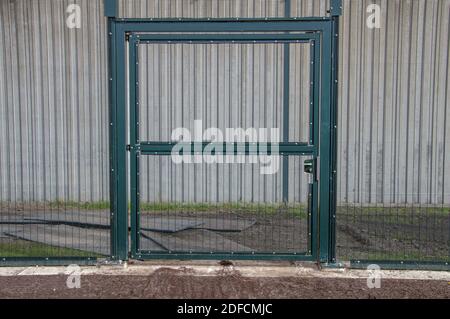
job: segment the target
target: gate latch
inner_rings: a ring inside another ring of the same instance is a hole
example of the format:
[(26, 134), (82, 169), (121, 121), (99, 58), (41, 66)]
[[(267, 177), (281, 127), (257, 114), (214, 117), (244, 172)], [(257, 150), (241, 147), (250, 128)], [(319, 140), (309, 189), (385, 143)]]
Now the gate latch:
[(131, 149), (131, 145), (128, 144), (126, 147), (126, 151), (130, 152), (132, 148)]
[(315, 164), (316, 160), (315, 159), (311, 159), (309, 160), (305, 160), (304, 163), (304, 171), (305, 173), (315, 175), (316, 166)]

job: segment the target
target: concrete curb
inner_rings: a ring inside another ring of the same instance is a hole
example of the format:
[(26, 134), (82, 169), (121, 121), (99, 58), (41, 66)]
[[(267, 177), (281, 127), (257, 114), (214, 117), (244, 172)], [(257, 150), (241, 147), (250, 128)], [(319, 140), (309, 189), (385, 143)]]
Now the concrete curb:
[[(261, 266), (257, 265), (249, 266), (242, 266), (198, 265), (186, 265), (184, 266), (169, 264), (130, 265), (126, 264), (114, 266), (108, 265), (91, 267), (87, 266), (80, 267), (80, 275), (91, 276), (89, 275), (106, 276), (148, 276), (160, 271), (173, 271), (174, 275), (187, 276), (210, 276), (239, 275), (245, 277), (265, 277), (269, 278), (284, 277), (319, 278), (350, 279), (367, 279), (371, 274), (365, 270), (343, 269), (318, 269), (301, 265), (281, 266)], [(6, 267), (0, 269), (0, 276), (50, 276), (67, 275), (73, 272), (73, 268), (63, 267)], [(379, 275), (385, 279), (412, 280), (433, 280), (446, 281), (450, 282), (450, 272), (424, 271), (406, 271), (380, 270)]]

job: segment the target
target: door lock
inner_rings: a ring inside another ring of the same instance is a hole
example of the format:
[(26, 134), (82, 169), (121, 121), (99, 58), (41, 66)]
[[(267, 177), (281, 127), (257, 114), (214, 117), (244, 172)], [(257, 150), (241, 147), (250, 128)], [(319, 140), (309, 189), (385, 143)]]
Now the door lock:
[(316, 171), (316, 164), (315, 166), (316, 161), (315, 159), (311, 159), (309, 160), (305, 160), (304, 163), (304, 171), (305, 173), (315, 175)]

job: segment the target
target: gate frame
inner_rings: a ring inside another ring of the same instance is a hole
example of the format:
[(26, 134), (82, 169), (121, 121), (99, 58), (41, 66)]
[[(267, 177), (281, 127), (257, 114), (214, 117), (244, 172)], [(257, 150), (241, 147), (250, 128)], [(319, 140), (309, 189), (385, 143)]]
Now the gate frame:
[[(139, 137), (139, 103), (137, 99), (139, 94), (139, 58), (138, 49), (140, 45), (176, 43), (202, 44), (207, 43), (277, 43), (285, 46), (291, 44), (301, 44), (308, 45), (311, 55), (309, 63), (313, 65), (310, 71), (311, 86), (310, 99), (314, 107), (311, 112), (310, 143), (300, 142), (287, 142), (277, 143), (279, 150), (279, 154), (285, 158), (289, 156), (302, 157), (313, 157), (315, 162), (319, 157), (319, 130), (320, 126), (319, 115), (320, 110), (321, 58), (321, 39), (319, 33), (263, 34), (228, 33), (224, 34), (213, 33), (203, 34), (186, 34), (170, 32), (166, 34), (139, 34), (132, 33), (128, 35), (129, 99), (130, 144), (128, 149), (130, 153), (130, 183), (131, 203), (130, 208), (131, 232), (131, 259), (171, 259), (175, 258), (190, 259), (252, 259), (256, 260), (291, 259), (306, 261), (317, 261), (318, 238), (312, 234), (317, 234), (318, 227), (317, 202), (318, 185), (317, 174), (314, 172), (314, 180), (310, 185), (310, 206), (313, 212), (308, 224), (308, 246), (306, 251), (293, 253), (282, 253), (232, 252), (228, 253), (182, 252), (152, 252), (139, 250), (140, 236), (139, 166), (141, 156), (159, 156), (172, 154), (172, 148), (178, 144), (174, 142), (160, 142), (142, 141)], [(246, 155), (257, 154), (259, 147), (259, 142), (253, 147), (248, 143), (211, 143), (224, 149), (233, 149), (233, 155)], [(190, 155), (195, 155), (195, 143), (185, 143), (191, 148)], [(289, 85), (287, 80), (288, 74), (284, 73), (285, 85)], [(210, 143), (203, 143), (200, 147), (205, 148)], [(274, 143), (267, 143), (271, 150)]]
[[(320, 129), (319, 155), (320, 175), (318, 211), (318, 249), (309, 256), (281, 255), (241, 256), (235, 259), (280, 259), (303, 260), (307, 257), (313, 257), (314, 261), (325, 263), (335, 263), (336, 176), (337, 142), (337, 112), (339, 17), (342, 13), (342, 0), (330, 0), (330, 16), (293, 18), (236, 18), (218, 19), (214, 18), (198, 19), (152, 19), (118, 18), (117, 0), (104, 0), (105, 15), (108, 19), (108, 44), (109, 62), (108, 66), (109, 82), (110, 172), (111, 256), (111, 260), (128, 260), (131, 256), (129, 246), (128, 206), (127, 195), (127, 145), (126, 74), (126, 49), (128, 37), (133, 32), (227, 32), (231, 33), (243, 31), (254, 32), (258, 31), (267, 32), (281, 31), (320, 32), (322, 53), (320, 57), (322, 69), (321, 76)], [(193, 255), (166, 254), (163, 258), (192, 259), (209, 259), (209, 254)], [(212, 258), (231, 257), (225, 254), (214, 254)]]

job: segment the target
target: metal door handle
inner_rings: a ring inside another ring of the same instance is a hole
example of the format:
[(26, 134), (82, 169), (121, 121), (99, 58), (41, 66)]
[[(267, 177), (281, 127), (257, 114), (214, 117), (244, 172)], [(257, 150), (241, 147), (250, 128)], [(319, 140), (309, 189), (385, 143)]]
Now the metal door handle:
[(308, 174), (312, 174), (315, 175), (315, 160), (313, 159), (309, 160), (305, 160), (304, 163), (304, 172)]

